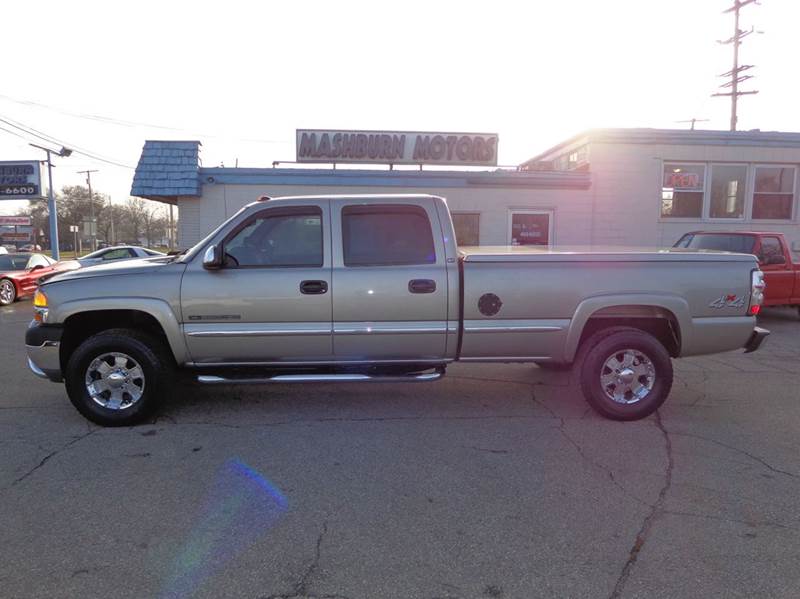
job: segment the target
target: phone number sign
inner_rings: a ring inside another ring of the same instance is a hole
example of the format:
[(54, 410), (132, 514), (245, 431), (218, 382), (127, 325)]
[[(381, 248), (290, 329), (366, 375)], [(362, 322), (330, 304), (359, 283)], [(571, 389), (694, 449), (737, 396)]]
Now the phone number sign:
[(36, 199), (42, 197), (40, 165), (38, 161), (0, 161), (0, 200)]

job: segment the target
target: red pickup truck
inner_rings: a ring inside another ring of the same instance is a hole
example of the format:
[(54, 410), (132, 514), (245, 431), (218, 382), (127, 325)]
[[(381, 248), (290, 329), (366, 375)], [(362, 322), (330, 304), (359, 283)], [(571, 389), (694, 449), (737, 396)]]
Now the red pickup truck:
[(701, 231), (684, 234), (674, 247), (696, 249), (721, 250), (755, 255), (764, 274), (766, 285), (764, 305), (769, 307), (783, 305), (797, 307), (800, 315), (800, 263), (793, 262), (791, 251), (782, 233), (764, 232)]

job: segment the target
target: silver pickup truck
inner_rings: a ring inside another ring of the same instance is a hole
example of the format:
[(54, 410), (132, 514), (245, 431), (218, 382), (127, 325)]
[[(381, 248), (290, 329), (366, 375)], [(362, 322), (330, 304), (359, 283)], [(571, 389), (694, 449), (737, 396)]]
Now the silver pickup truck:
[(734, 350), (755, 351), (769, 332), (755, 325), (763, 294), (763, 280), (753, 255), (676, 250), (589, 249), (577, 250), (513, 247), (458, 248), (445, 199), (427, 195), (392, 195), (388, 196), (294, 197), (257, 201), (243, 208), (183, 255), (95, 266), (57, 276), (42, 284), (34, 299), (35, 318), (25, 335), (29, 366), (35, 374), (57, 382), (63, 380), (72, 403), (86, 418), (104, 425), (129, 425), (151, 414), (176, 380), (176, 369), (191, 372), (201, 384), (437, 381), (451, 362), (532, 362), (544, 367), (573, 365), (588, 403), (603, 416), (620, 420), (640, 419), (654, 412), (668, 396), (672, 382), (671, 358)]

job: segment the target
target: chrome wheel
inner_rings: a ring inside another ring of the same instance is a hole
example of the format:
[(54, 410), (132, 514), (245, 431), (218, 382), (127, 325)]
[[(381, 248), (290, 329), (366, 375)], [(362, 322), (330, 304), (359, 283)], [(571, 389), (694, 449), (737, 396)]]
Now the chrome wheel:
[(633, 404), (642, 400), (652, 391), (655, 380), (655, 368), (650, 358), (639, 350), (627, 349), (615, 352), (605, 360), (601, 369), (600, 378), (601, 386), (607, 397), (620, 404)]
[(13, 303), (15, 299), (16, 295), (16, 290), (13, 282), (7, 279), (3, 279), (5, 280), (0, 281), (0, 304), (5, 305)]
[(113, 410), (123, 410), (131, 407), (141, 399), (145, 386), (145, 379), (143, 371), (138, 362), (125, 353), (111, 352), (100, 355), (92, 361), (86, 371), (85, 378), (86, 390), (93, 401), (102, 407)]

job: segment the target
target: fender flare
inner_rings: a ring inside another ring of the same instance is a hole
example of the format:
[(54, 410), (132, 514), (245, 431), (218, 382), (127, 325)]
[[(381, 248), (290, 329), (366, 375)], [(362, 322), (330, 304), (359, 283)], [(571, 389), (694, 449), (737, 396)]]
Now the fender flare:
[(573, 361), (577, 352), (581, 336), (588, 321), (595, 313), (602, 309), (620, 306), (643, 306), (661, 308), (668, 311), (675, 316), (679, 329), (682, 346), (687, 345), (691, 336), (692, 326), (692, 319), (688, 303), (682, 296), (671, 294), (659, 294), (639, 293), (641, 294), (607, 295), (601, 295), (588, 298), (580, 302), (571, 320), (566, 339), (564, 359), (569, 362)]
[(188, 361), (188, 354), (180, 323), (169, 304), (165, 300), (153, 298), (106, 297), (98, 298), (82, 298), (78, 300), (68, 301), (59, 305), (54, 321), (63, 323), (71, 316), (83, 313), (113, 310), (139, 311), (153, 317), (159, 324), (164, 332), (173, 355), (178, 364), (182, 364)]

